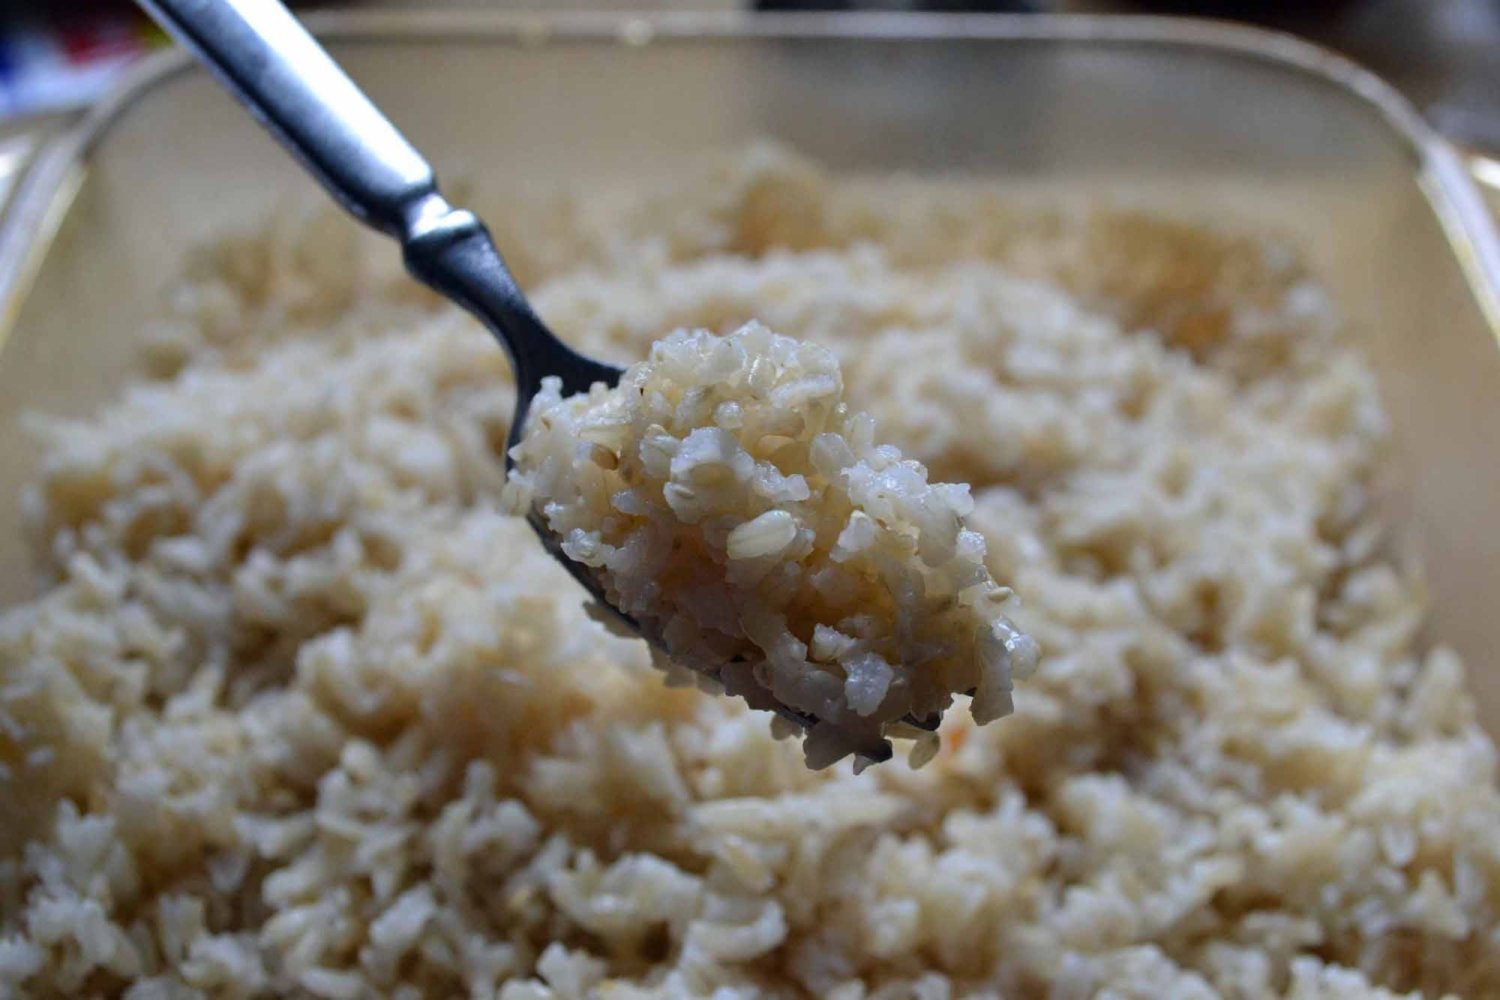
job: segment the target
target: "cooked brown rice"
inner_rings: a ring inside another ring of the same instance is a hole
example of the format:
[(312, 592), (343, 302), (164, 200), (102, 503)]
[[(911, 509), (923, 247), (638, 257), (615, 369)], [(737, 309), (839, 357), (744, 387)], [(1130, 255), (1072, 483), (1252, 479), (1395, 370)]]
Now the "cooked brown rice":
[(926, 469), (876, 440), (871, 416), (848, 410), (838, 361), (827, 348), (781, 336), (753, 321), (721, 337), (708, 330), (677, 331), (652, 346), (648, 358), (629, 366), (617, 384), (564, 398), (557, 377), (548, 378), (532, 404), (506, 488), (506, 506), (515, 514), (537, 513), (566, 556), (596, 575), (610, 604), (654, 640), (657, 664), (682, 683), (698, 678), (807, 729), (803, 749), (810, 767), (820, 768), (857, 753), (856, 767), (890, 756), (892, 735), (919, 742), (910, 760), (920, 766), (940, 749), (934, 727), (957, 693), (971, 692), (970, 715), (982, 725), (1012, 711), (1012, 668), (1024, 676), (1036, 667), (1037, 647), (1000, 612), (1011, 592), (997, 585), (984, 566), (985, 541), (963, 521), (975, 506), (966, 485), (929, 483)]
[(971, 483), (989, 571), (1024, 596), (1016, 620), (1047, 652), (1007, 720), (981, 729), (951, 711), (931, 766), (810, 771), (760, 714), (727, 699), (663, 686), (642, 643), (613, 637), (583, 613), (578, 587), (498, 505), (511, 392), (503, 354), (456, 311), (417, 293), (341, 222), (281, 220), (196, 260), (149, 344), (153, 374), (90, 420), (40, 424), (47, 456), (31, 495), (37, 554), (48, 578), (36, 599), (0, 617), (0, 997), (251, 997), (751, 998), (1369, 997), (1389, 990), (1500, 996), (1500, 817), (1495, 744), (1476, 727), (1458, 659), (1420, 646), (1421, 592), (1386, 556), (1370, 494), (1385, 431), (1369, 367), (1342, 344), (1329, 302), (1284, 246), (1115, 210), (1022, 212), (974, 186), (834, 179), (775, 152), (750, 151), (657, 198), (515, 199), (488, 214), (516, 225), (515, 264), (549, 322), (588, 351), (629, 362), (671, 328), (734, 329), (751, 319), (834, 351), (850, 402), (938, 480)]

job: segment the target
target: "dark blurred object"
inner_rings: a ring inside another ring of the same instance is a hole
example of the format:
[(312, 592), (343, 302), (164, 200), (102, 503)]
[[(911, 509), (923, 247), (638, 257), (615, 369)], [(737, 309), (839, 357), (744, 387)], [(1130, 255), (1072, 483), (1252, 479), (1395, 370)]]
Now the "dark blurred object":
[[(137, 14), (138, 10), (133, 0), (0, 0), (0, 24), (45, 21), (64, 24), (72, 21)], [(291, 7), (319, 6), (295, 0), (281, 0)]]
[(1153, 3), (1129, 4), (1121, 3), (1121, 7), (1149, 8), (1152, 12), (1181, 15), (1231, 18), (1247, 20), (1316, 21), (1340, 14), (1345, 10), (1360, 5), (1361, 0), (1157, 0)]
[(1043, 9), (1043, 4), (1028, 0), (942, 0), (760, 0), (753, 6), (765, 12), (790, 11), (834, 11), (867, 10), (921, 12), (973, 13), (1035, 13)]
[(1500, 151), (1500, 0), (1142, 0), (1136, 3), (1125, 0), (1055, 0), (1047, 6), (1052, 10), (1077, 12), (1183, 14), (1231, 18), (1293, 32), (1346, 55), (1373, 70), (1403, 91), (1437, 126), (1455, 140), (1491, 151)]

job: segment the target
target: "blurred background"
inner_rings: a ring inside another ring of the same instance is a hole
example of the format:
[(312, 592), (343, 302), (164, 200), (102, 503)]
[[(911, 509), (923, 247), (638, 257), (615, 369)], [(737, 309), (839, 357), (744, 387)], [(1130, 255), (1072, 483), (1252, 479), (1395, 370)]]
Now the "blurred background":
[[(1399, 86), (1448, 136), (1480, 149), (1500, 150), (1500, 0), (1056, 0), (538, 0), (343, 0), (339, 3), (304, 0), (291, 5), (303, 10), (333, 7), (403, 7), (512, 10), (598, 9), (620, 11), (675, 9), (794, 11), (829, 10), (1139, 13), (1194, 15), (1253, 22), (1301, 34), (1355, 58)], [(131, 63), (165, 41), (137, 14), (130, 0), (0, 0), (0, 117), (14, 123), (23, 117), (64, 114), (97, 98)]]

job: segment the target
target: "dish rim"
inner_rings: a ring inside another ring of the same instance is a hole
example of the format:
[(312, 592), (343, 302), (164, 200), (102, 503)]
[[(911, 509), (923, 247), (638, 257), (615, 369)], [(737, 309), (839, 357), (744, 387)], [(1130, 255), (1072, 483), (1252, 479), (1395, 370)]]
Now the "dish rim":
[[(826, 13), (757, 14), (748, 12), (560, 13), (397, 11), (326, 11), (305, 18), (309, 26), (323, 41), (385, 43), (463, 41), (528, 46), (578, 42), (635, 46), (690, 41), (804, 40), (933, 41), (1030, 41), (1104, 45), (1152, 45), (1262, 61), (1337, 88), (1372, 111), (1391, 130), (1408, 157), (1495, 342), (1500, 348), (1500, 231), (1464, 159), (1392, 85), (1350, 59), (1295, 36), (1253, 26), (1191, 18), (1125, 15)], [(0, 352), (4, 349), (30, 287), (84, 177), (88, 157), (103, 139), (157, 88), (185, 74), (203, 71), (186, 51), (174, 48), (148, 56), (102, 100), (42, 145), (20, 178), (0, 219)]]

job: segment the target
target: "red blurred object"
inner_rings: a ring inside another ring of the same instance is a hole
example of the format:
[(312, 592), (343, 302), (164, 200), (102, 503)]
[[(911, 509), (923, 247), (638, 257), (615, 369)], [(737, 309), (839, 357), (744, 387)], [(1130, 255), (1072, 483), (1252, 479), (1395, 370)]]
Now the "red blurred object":
[(139, 50), (139, 33), (126, 22), (118, 21), (95, 21), (74, 26), (65, 25), (58, 35), (60, 46), (70, 61), (81, 62), (121, 57)]

